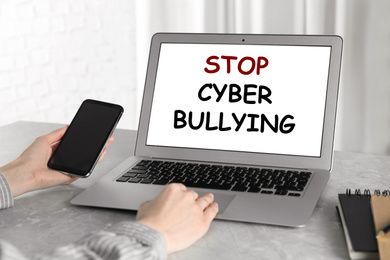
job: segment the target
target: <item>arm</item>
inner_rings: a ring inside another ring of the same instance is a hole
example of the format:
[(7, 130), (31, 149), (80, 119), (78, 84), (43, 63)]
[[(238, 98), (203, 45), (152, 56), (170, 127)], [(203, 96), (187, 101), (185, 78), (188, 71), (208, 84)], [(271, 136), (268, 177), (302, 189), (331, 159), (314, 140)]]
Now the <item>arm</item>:
[(212, 221), (215, 217), (218, 211), (218, 206), (213, 200), (213, 195), (209, 193), (200, 198), (195, 191), (187, 189), (183, 184), (176, 183), (166, 186), (156, 198), (151, 201), (144, 202), (139, 208), (136, 219), (137, 222), (125, 222), (114, 225), (106, 231), (102, 231), (91, 234), (80, 241), (65, 247), (57, 249), (50, 258), (66, 256), (72, 257), (74, 252), (77, 252), (85, 257), (89, 256), (93, 258), (97, 256), (106, 259), (110, 256), (114, 259), (120, 258), (127, 259), (166, 259), (168, 253), (172, 253), (187, 248), (198, 240), (207, 232)]
[(13, 207), (14, 203), (14, 197), (18, 196), (26, 192), (52, 186), (61, 184), (70, 183), (76, 180), (77, 178), (65, 175), (59, 172), (53, 171), (47, 168), (46, 163), (56, 146), (52, 145), (60, 140), (68, 127), (63, 127), (59, 129), (36, 139), (17, 159), (0, 168), (0, 209), (3, 209)]
[[(15, 197), (30, 191), (42, 189), (63, 184), (70, 184), (79, 178), (72, 176), (47, 168), (47, 163), (57, 146), (56, 144), (60, 141), (67, 129), (67, 125), (46, 135), (37, 138), (18, 158), (6, 165), (0, 168), (0, 171), (6, 178), (14, 198)], [(99, 159), (99, 162), (104, 157), (107, 152), (106, 148)], [(112, 135), (107, 144), (108, 147), (113, 141), (114, 139)]]
[[(49, 259), (65, 257), (72, 259), (78, 257), (82, 259), (98, 258), (105, 259), (107, 255), (111, 255), (134, 259), (146, 259), (144, 258), (156, 259), (167, 255), (165, 241), (163, 235), (157, 231), (151, 228), (141, 224), (128, 222), (115, 225), (108, 230), (92, 233), (86, 237), (76, 242), (56, 249), (47, 255), (36, 256), (40, 259)], [(17, 159), (6, 165), (0, 168), (0, 208), (13, 207), (13, 198), (29, 191), (46, 188), (57, 185), (70, 183), (78, 178), (69, 176), (47, 168), (47, 163), (52, 153), (56, 148), (56, 143), (61, 139), (67, 128), (67, 126), (37, 138)], [(9, 259), (26, 259), (16, 248), (7, 242), (0, 239), (0, 260)], [(107, 152), (106, 148), (99, 159), (99, 163)], [(110, 145), (114, 140), (112, 136), (106, 145)]]
[[(162, 191), (154, 200), (143, 203), (140, 207), (137, 216), (137, 222), (127, 222), (119, 223), (104, 231), (94, 232), (77, 242), (56, 249), (47, 255), (43, 255), (36, 257), (39, 259), (55, 259), (59, 258), (80, 259), (167, 259), (167, 253), (175, 252), (186, 248), (193, 244), (205, 234), (218, 211), (218, 205), (213, 202), (213, 194), (208, 194), (200, 198), (194, 190), (188, 190), (183, 184), (169, 184)], [(8, 256), (21, 254), (13, 247), (5, 242), (0, 240), (0, 260), (6, 260)]]
[[(158, 196), (151, 201), (144, 202), (140, 207), (136, 218), (137, 223), (126, 222), (115, 225), (109, 230), (97, 232), (91, 234), (79, 241), (57, 249), (47, 256), (43, 256), (39, 258), (48, 259), (64, 257), (83, 259), (97, 258), (105, 259), (109, 256), (114, 259), (119, 258), (138, 258), (165, 259), (168, 253), (179, 251), (193, 244), (205, 234), (218, 211), (218, 205), (213, 202), (214, 197), (211, 193), (201, 197), (193, 190), (189, 190), (182, 184), (177, 183), (166, 186)], [(0, 168), (6, 179), (4, 183), (8, 182), (8, 194), (12, 193), (14, 197), (30, 191), (73, 182), (76, 178), (47, 168), (46, 164), (55, 148), (54, 143), (58, 142), (66, 131), (66, 126), (38, 139), (19, 157), (14, 161)], [(21, 255), (16, 249), (7, 243), (0, 240), (0, 259), (6, 259), (14, 254)], [(105, 149), (100, 159), (107, 153)], [(113, 143), (112, 137), (107, 144)]]
[[(50, 253), (33, 257), (33, 259), (120, 259), (166, 259), (167, 253), (165, 241), (162, 234), (144, 225), (134, 222), (119, 223), (104, 231), (95, 232), (76, 242), (68, 245), (57, 248)], [(25, 260), (28, 259), (19, 252), (15, 247), (5, 241), (0, 240), (0, 260), (17, 259)]]
[(68, 127), (63, 127), (46, 135), (37, 138), (18, 158), (6, 165), (0, 168), (0, 170), (6, 178), (12, 191), (13, 197), (16, 197), (27, 192), (40, 189), (46, 188), (57, 185), (70, 183), (76, 180), (77, 178), (60, 173), (60, 172), (49, 169), (46, 164), (56, 146), (54, 144), (60, 140)]

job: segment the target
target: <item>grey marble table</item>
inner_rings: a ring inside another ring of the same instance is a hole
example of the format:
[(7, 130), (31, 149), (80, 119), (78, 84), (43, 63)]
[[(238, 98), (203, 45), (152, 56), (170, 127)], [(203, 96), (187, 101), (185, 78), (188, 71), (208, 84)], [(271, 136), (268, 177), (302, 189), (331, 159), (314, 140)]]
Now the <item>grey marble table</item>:
[[(348, 259), (348, 255), (341, 225), (335, 209), (337, 202), (337, 194), (345, 192), (345, 188), (374, 189), (382, 189), (389, 188), (390, 178), (390, 157), (344, 152), (335, 152), (333, 171), (329, 182), (323, 194), (316, 207), (312, 217), (306, 226), (301, 228), (291, 228), (217, 220), (213, 222), (208, 233), (190, 248), (169, 256), (170, 259), (326, 259)], [(134, 220), (136, 212), (130, 211), (74, 206), (70, 204), (70, 200), (127, 157), (133, 153), (136, 131), (118, 129), (114, 134), (116, 141), (110, 146), (108, 155), (95, 169), (91, 176), (86, 179), (80, 179), (72, 184), (29, 193), (15, 199), (15, 204), (13, 208), (0, 211), (0, 238), (8, 241), (20, 249), (25, 255), (30, 256), (78, 240), (89, 232), (105, 228), (119, 221), (128, 220)], [(17, 157), (35, 138), (61, 126), (57, 124), (26, 122), (18, 122), (0, 128), (0, 165), (3, 165)]]

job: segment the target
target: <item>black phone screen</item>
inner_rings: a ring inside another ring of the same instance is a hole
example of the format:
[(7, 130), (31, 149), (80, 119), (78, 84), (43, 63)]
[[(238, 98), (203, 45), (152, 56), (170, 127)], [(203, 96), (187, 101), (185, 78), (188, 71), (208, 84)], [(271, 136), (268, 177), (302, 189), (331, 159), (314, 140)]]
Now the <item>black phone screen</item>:
[(59, 144), (48, 163), (50, 168), (62, 171), (82, 177), (87, 177), (95, 166), (100, 155), (103, 150), (108, 139), (112, 133), (123, 112), (123, 108), (121, 106), (94, 100), (85, 100), (80, 107)]

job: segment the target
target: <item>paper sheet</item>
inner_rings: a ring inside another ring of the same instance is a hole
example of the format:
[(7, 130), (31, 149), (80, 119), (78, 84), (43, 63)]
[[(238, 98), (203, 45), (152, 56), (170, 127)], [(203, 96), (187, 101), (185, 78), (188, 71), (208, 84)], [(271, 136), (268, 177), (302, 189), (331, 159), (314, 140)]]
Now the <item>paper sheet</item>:
[[(376, 232), (377, 233), (387, 225), (390, 224), (390, 196), (378, 196), (374, 195), (371, 200), (372, 204), (372, 209), (375, 226)], [(377, 240), (380, 258), (382, 260), (386, 260), (390, 259), (390, 231)]]

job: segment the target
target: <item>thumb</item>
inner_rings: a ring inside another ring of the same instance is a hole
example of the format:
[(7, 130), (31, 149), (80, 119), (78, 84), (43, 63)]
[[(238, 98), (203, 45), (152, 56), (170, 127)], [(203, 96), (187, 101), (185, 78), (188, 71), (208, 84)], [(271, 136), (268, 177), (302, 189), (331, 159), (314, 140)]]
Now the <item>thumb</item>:
[(67, 125), (50, 133), (41, 137), (44, 141), (51, 145), (52, 144), (60, 140), (62, 140), (61, 139), (65, 133), (68, 127)]

